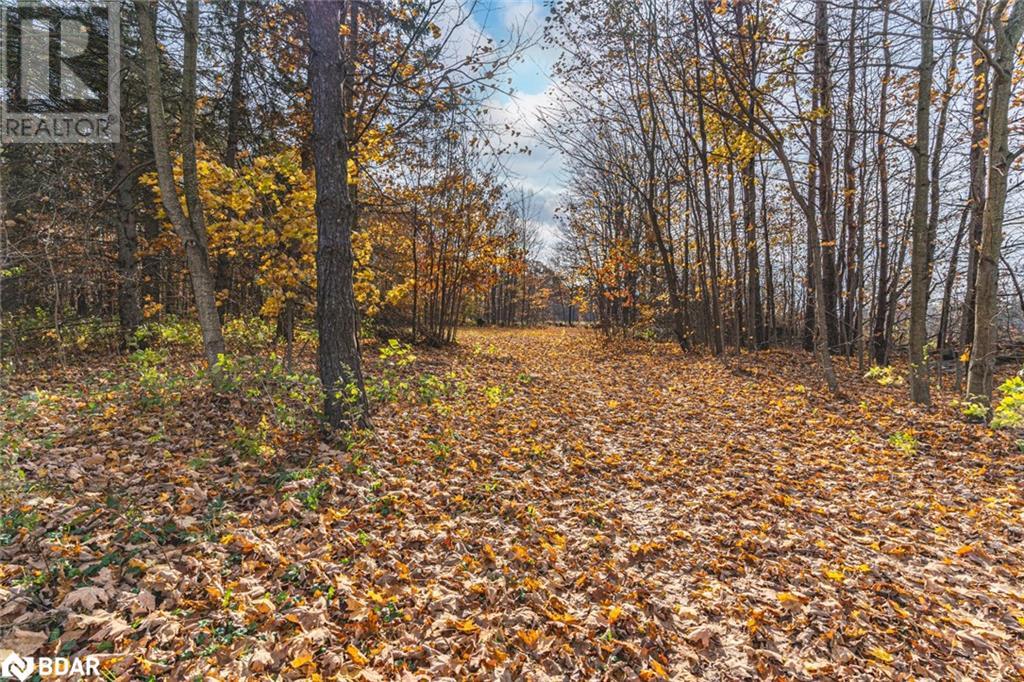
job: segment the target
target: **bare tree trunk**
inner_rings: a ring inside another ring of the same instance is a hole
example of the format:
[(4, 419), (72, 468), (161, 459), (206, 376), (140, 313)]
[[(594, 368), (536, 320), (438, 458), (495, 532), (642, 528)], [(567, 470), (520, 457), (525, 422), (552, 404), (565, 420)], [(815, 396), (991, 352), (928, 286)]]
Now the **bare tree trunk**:
[[(203, 339), (204, 353), (209, 370), (216, 380), (218, 359), (224, 352), (224, 343), (219, 316), (217, 311), (213, 277), (208, 259), (207, 242), (197, 195), (193, 196), (190, 205), (191, 218), (185, 216), (180, 204), (174, 178), (161, 90), (160, 55), (156, 37), (156, 3), (148, 0), (136, 0), (139, 18), (152, 143), (162, 203), (169, 219), (182, 242), (184, 248), (199, 322)], [(198, 20), (198, 10), (192, 1), (186, 21), (185, 33), (193, 36), (191, 41), (186, 40), (186, 58), (190, 48), (193, 53), (191, 58), (192, 74), (185, 73), (185, 89), (184, 97), (186, 114), (194, 117), (195, 87), (195, 25), (191, 23)], [(194, 138), (184, 134), (185, 122), (183, 121), (184, 154), (189, 152), (194, 161)]]
[[(347, 58), (343, 64), (340, 40), (341, 2), (325, 0), (306, 0), (305, 9), (308, 24), (310, 49), (309, 74), (313, 120), (313, 147), (316, 176), (317, 256), (317, 290), (318, 368), (324, 392), (324, 416), (330, 426), (337, 427), (355, 422), (368, 427), (369, 417), (358, 346), (356, 310), (353, 289), (353, 256), (351, 238), (354, 215), (347, 178), (348, 147), (344, 127), (346, 113), (342, 104), (343, 71), (352, 67)], [(358, 415), (352, 415), (347, 406), (358, 407)]]
[(757, 245), (756, 212), (755, 160), (751, 158), (741, 172), (745, 247), (747, 288), (746, 297), (746, 323), (749, 347), (753, 349), (763, 349), (765, 345), (763, 322), (764, 317), (760, 292), (760, 275)]
[(831, 61), (828, 34), (828, 0), (816, 0), (815, 39), (815, 86), (818, 96), (818, 107), (823, 113), (820, 130), (821, 134), (818, 161), (819, 200), (820, 246), (822, 258), (822, 281), (824, 288), (825, 308), (819, 310), (825, 317), (828, 330), (828, 342), (830, 350), (836, 346), (838, 337), (837, 297), (835, 205), (832, 177), (835, 141), (834, 120), (831, 97)]
[(730, 236), (732, 261), (732, 290), (733, 306), (732, 317), (733, 339), (736, 354), (740, 354), (743, 338), (742, 324), (743, 316), (743, 306), (741, 282), (744, 281), (739, 250), (739, 238), (737, 230), (737, 216), (735, 196), (735, 176), (733, 162), (730, 160), (728, 167), (727, 200), (727, 208), (729, 215)]
[[(806, 213), (808, 223), (806, 251), (806, 295), (804, 303), (803, 347), (807, 351), (814, 350), (815, 330), (815, 317), (823, 309), (817, 306), (817, 294), (814, 289), (817, 285), (817, 279), (813, 276), (814, 266), (812, 261), (815, 250), (820, 248), (820, 242), (816, 245), (811, 243), (812, 229), (810, 223), (816, 224), (813, 232), (817, 235), (818, 210), (817, 196), (818, 184), (817, 180), (818, 164), (817, 160), (818, 148), (818, 119), (813, 119), (810, 124), (807, 199), (808, 209)], [(818, 91), (815, 87), (812, 91), (812, 109), (818, 109)]]
[(927, 318), (930, 283), (928, 206), (930, 183), (928, 162), (929, 151), (931, 95), (934, 68), (932, 0), (920, 0), (921, 22), (921, 59), (919, 71), (914, 158), (915, 179), (912, 214), (911, 299), (908, 359), (910, 370), (910, 396), (912, 401), (921, 404), (930, 404), (930, 393), (928, 377), (927, 336)]
[(854, 100), (857, 84), (857, 72), (855, 46), (856, 42), (858, 9), (857, 0), (854, 0), (851, 7), (850, 31), (847, 60), (849, 68), (845, 108), (846, 140), (843, 157), (843, 233), (846, 239), (846, 252), (845, 256), (846, 272), (845, 296), (843, 303), (842, 328), (846, 354), (852, 355), (858, 331), (855, 327), (855, 307), (858, 303), (857, 294), (857, 285), (859, 274), (859, 263), (857, 259), (859, 236), (859, 227), (855, 211), (855, 201), (857, 192), (856, 183), (857, 178), (854, 157), (857, 144), (857, 133), (855, 122)]
[(971, 208), (969, 203), (962, 211), (959, 229), (955, 238), (944, 284), (939, 326), (936, 345), (940, 352), (946, 348), (950, 341), (949, 324), (951, 309), (952, 293), (956, 278), (960, 257), (960, 253), (967, 226), (967, 221)]
[[(877, 144), (877, 160), (879, 171), (879, 219), (880, 223), (878, 241), (876, 304), (875, 317), (872, 332), (872, 354), (876, 365), (883, 366), (887, 364), (888, 356), (888, 345), (886, 335), (888, 311), (890, 232), (887, 153), (888, 141), (883, 133), (879, 132)], [(883, 11), (883, 21), (882, 38), (885, 66), (882, 78), (878, 130), (882, 131), (886, 130), (888, 105), (888, 86), (892, 75), (891, 54), (888, 38), (889, 12), (887, 3)]]
[(988, 139), (988, 81), (990, 68), (985, 51), (979, 44), (985, 40), (988, 32), (986, 8), (989, 0), (978, 0), (979, 18), (971, 55), (973, 65), (972, 82), (972, 121), (970, 158), (970, 226), (968, 232), (968, 260), (966, 272), (965, 293), (961, 316), (960, 346), (966, 350), (973, 342), (977, 275), (980, 256), (980, 249), (985, 206), (987, 165), (986, 146)]
[[(700, 91), (702, 85), (701, 69), (697, 66), (697, 92), (695, 98), (697, 106), (699, 139), (699, 156), (702, 169), (703, 189), (708, 235), (708, 253), (710, 278), (712, 341), (712, 347), (715, 354), (720, 355), (724, 350), (724, 333), (720, 305), (719, 270), (716, 233), (717, 229), (713, 216), (709, 171), (707, 159), (708, 148), (706, 123), (704, 114), (703, 97)], [(699, 41), (695, 41), (698, 63), (700, 58), (699, 49)]]
[[(776, 156), (782, 164), (791, 193), (795, 201), (799, 204), (807, 222), (808, 236), (810, 279), (809, 285), (813, 285), (813, 294), (815, 301), (815, 309), (821, 311), (824, 307), (824, 293), (822, 285), (822, 260), (818, 227), (814, 216), (813, 205), (801, 195), (790, 163), (780, 140), (775, 140), (773, 144)], [(815, 351), (830, 393), (835, 394), (839, 393), (839, 386), (828, 345), (828, 331), (825, 316), (818, 314), (814, 316), (814, 335), (813, 342)]]
[[(237, 4), (233, 30), (233, 41), (229, 91), (229, 108), (226, 132), (225, 165), (237, 169), (241, 122), (243, 110), (242, 93), (242, 72), (245, 44), (246, 0), (236, 0)], [(219, 253), (216, 260), (215, 281), (217, 293), (223, 292), (224, 298), (219, 308), (222, 316), (226, 313), (234, 313), (237, 309), (237, 302), (232, 300), (228, 295), (232, 288), (232, 277), (231, 262), (226, 253)]]
[(114, 150), (113, 177), (117, 184), (116, 197), (117, 208), (116, 225), (117, 238), (118, 310), (122, 348), (129, 348), (134, 341), (135, 330), (142, 324), (142, 315), (139, 292), (140, 272), (137, 256), (138, 242), (134, 195), (135, 176), (132, 170), (131, 156), (127, 141), (123, 135)]
[[(413, 274), (412, 307), (412, 314), (411, 333), (412, 343), (416, 344), (418, 335), (419, 295), (419, 265), (418, 254), (419, 222), (418, 205), (414, 205), (412, 220), (412, 237), (411, 241)], [(489, 310), (490, 323), (494, 325), (494, 319), (493, 312)], [(492, 293), (492, 301), (495, 299)]]
[(1008, 148), (1008, 117), (1016, 50), (1024, 28), (1024, 2), (1015, 2), (1008, 18), (1003, 20), (1008, 0), (1001, 0), (994, 5), (990, 19), (995, 38), (989, 125), (989, 172), (977, 277), (973, 343), (968, 374), (967, 399), (990, 405), (996, 352), (996, 319), (998, 312), (998, 271), (1007, 187), (1007, 175), (1016, 154), (1011, 154)]
[(764, 249), (764, 267), (766, 288), (765, 295), (767, 304), (765, 329), (762, 336), (765, 347), (775, 343), (778, 323), (776, 317), (775, 287), (773, 269), (771, 243), (769, 231), (768, 194), (766, 190), (767, 184), (767, 166), (763, 164), (761, 203), (761, 215)]

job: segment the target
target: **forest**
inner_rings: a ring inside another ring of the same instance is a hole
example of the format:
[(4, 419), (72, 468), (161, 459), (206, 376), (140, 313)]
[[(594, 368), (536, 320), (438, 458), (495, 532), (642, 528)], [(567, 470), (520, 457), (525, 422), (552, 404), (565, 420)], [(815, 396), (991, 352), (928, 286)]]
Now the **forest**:
[(0, 679), (54, 679), (75, 664), (106, 680), (467, 680), (1024, 679), (1024, 0), (1, 0), (0, 5)]

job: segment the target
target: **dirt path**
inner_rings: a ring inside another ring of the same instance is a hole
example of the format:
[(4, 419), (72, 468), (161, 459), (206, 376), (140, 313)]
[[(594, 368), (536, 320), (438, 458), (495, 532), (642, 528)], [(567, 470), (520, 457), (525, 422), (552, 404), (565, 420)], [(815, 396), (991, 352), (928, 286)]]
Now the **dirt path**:
[[(1024, 457), (1007, 438), (961, 422), (949, 407), (926, 413), (906, 408), (899, 390), (865, 382), (844, 370), (848, 401), (827, 401), (806, 356), (779, 351), (724, 361), (681, 355), (667, 345), (608, 343), (592, 332), (552, 329), (531, 331), (466, 331), (457, 350), (427, 351), (392, 379), (403, 395), (377, 408), (375, 437), (347, 448), (317, 446), (310, 435), (275, 431), (261, 455), (240, 457), (228, 447), (237, 423), (198, 425), (187, 394), (173, 411), (99, 430), (83, 428), (37, 451), (26, 472), (42, 484), (61, 466), (82, 468), (97, 451), (108, 475), (25, 506), (40, 519), (1, 551), (3, 586), (12, 600), (0, 612), (26, 632), (59, 631), (55, 643), (115, 641), (113, 671), (134, 674), (147, 668), (174, 678), (217, 670), (226, 679), (280, 672), (285, 679), (340, 675), (379, 679), (654, 679), (833, 678), (1018, 679), (1024, 654), (1024, 508), (1021, 497)], [(57, 549), (43, 543), (47, 566), (58, 556), (86, 572), (117, 543), (121, 553), (87, 578), (63, 574), (28, 591), (24, 573), (44, 563), (27, 550), (59, 529), (66, 539)], [(123, 487), (132, 499), (115, 509), (103, 504), (101, 492)], [(118, 534), (127, 516), (147, 534)], [(95, 599), (74, 596), (85, 584), (100, 589)], [(153, 423), (159, 423), (164, 439), (151, 443)], [(35, 420), (61, 421), (41, 410)]]

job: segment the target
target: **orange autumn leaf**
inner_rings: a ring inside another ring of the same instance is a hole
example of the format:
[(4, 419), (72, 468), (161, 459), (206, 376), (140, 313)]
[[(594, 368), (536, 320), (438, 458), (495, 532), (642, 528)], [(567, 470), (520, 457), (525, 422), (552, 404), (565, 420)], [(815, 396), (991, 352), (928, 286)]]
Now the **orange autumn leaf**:
[(528, 647), (533, 647), (539, 639), (541, 635), (541, 630), (527, 629), (525, 630), (518, 630), (517, 635), (522, 642)]

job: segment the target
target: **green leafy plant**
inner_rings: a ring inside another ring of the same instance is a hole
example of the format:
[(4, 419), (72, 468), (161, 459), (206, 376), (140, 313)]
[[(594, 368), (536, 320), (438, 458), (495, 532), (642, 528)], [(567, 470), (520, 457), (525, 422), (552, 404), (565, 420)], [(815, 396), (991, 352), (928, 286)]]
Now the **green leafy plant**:
[(903, 377), (896, 372), (891, 366), (872, 366), (864, 376), (865, 379), (876, 381), (880, 385), (884, 386), (897, 385), (901, 385), (904, 381)]
[(513, 395), (513, 389), (501, 385), (488, 386), (484, 390), (484, 396), (489, 406), (493, 408), (498, 406), (505, 400)]
[(178, 382), (169, 373), (159, 368), (166, 360), (166, 352), (150, 347), (132, 352), (127, 361), (138, 371), (139, 400), (142, 405), (148, 407), (166, 404), (172, 397)]
[(275, 337), (275, 327), (271, 322), (259, 317), (235, 317), (224, 323), (223, 334), (225, 341), (233, 346), (238, 346), (245, 349), (262, 348), (267, 348), (272, 345)]
[(197, 321), (168, 316), (158, 321), (149, 321), (140, 326), (135, 332), (135, 341), (139, 347), (149, 347), (153, 345), (176, 346), (194, 350), (201, 349), (202, 337)]
[(250, 429), (239, 424), (235, 428), (236, 436), (231, 445), (244, 457), (255, 459), (272, 457), (276, 452), (270, 442), (271, 430), (268, 418), (265, 414), (261, 419), (256, 429)]
[(982, 402), (974, 400), (968, 400), (960, 403), (960, 411), (969, 421), (978, 423), (986, 421), (988, 417), (988, 408)]
[(304, 491), (296, 494), (296, 498), (302, 503), (304, 507), (310, 511), (318, 511), (322, 497), (329, 487), (327, 481), (318, 481)]
[(379, 348), (379, 359), (385, 364), (392, 367), (404, 367), (410, 365), (415, 361), (416, 357), (412, 352), (412, 348), (410, 344), (403, 343), (395, 339), (389, 339), (387, 343)]
[(447, 386), (444, 381), (435, 375), (430, 373), (425, 373), (419, 377), (418, 388), (418, 395), (421, 402), (428, 404), (433, 403), (441, 398), (447, 392)]
[(1024, 427), (1024, 378), (1019, 374), (1002, 383), (998, 388), (1002, 396), (1000, 402), (994, 407), (991, 427), (995, 429)]
[(918, 441), (911, 432), (905, 431), (900, 431), (889, 436), (888, 441), (891, 446), (897, 450), (909, 455), (915, 453), (919, 445)]
[(410, 345), (390, 338), (387, 343), (379, 348), (379, 358), (381, 362), (381, 369), (380, 376), (371, 381), (367, 382), (367, 394), (373, 400), (381, 402), (393, 402), (409, 388), (408, 383), (402, 380), (399, 370), (412, 364), (416, 358)]

